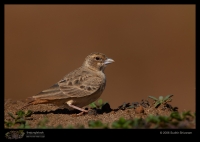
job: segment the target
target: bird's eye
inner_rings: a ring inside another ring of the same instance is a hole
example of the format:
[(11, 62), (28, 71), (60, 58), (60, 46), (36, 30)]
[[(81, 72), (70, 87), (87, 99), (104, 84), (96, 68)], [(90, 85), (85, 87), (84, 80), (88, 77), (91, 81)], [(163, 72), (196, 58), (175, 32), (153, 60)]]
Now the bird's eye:
[(100, 58), (98, 57), (94, 58), (97, 60), (100, 60)]

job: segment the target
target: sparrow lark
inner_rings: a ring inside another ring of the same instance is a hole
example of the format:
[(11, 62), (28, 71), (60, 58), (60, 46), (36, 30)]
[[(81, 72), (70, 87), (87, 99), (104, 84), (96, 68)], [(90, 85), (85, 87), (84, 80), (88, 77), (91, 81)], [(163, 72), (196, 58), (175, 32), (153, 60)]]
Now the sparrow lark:
[(106, 85), (106, 77), (104, 71), (107, 65), (114, 62), (114, 60), (101, 53), (95, 52), (87, 56), (81, 67), (73, 71), (68, 74), (62, 79), (48, 89), (44, 90), (38, 94), (34, 96), (31, 97), (31, 101), (25, 106), (20, 109), (23, 109), (30, 105), (43, 104), (54, 104), (58, 106), (64, 106), (68, 108), (69, 109), (76, 109), (80, 111), (82, 112), (80, 113), (89, 112), (81, 107), (86, 106), (95, 101), (98, 99), (104, 90)]

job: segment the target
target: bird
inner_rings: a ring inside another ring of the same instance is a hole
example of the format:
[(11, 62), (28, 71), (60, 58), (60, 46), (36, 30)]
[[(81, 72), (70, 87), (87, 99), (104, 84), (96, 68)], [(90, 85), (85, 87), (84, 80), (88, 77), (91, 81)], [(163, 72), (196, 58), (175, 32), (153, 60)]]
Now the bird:
[(46, 104), (53, 104), (59, 106), (64, 106), (71, 110), (75, 109), (80, 111), (80, 115), (89, 111), (82, 108), (82, 107), (86, 106), (95, 101), (100, 97), (104, 90), (106, 85), (106, 77), (104, 72), (107, 65), (116, 62), (112, 59), (107, 57), (105, 54), (97, 52), (93, 52), (86, 57), (82, 65), (78, 68), (66, 75), (60, 80), (49, 88), (45, 90), (42, 91), (36, 95), (28, 98), (32, 100), (30, 101), (23, 107), (19, 110), (22, 110), (31, 105)]

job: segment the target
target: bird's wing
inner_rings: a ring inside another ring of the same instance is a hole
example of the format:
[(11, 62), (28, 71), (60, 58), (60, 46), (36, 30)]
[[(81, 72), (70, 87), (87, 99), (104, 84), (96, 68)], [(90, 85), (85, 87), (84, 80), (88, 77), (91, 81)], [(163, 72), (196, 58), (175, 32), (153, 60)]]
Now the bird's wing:
[(45, 90), (34, 96), (32, 97), (36, 99), (38, 98), (41, 99), (55, 100), (53, 99), (65, 99), (71, 97), (82, 97), (90, 95), (95, 92), (99, 89), (102, 83), (103, 79), (102, 79), (99, 77), (90, 75), (86, 73), (87, 74), (81, 75), (77, 74), (73, 76), (67, 76), (65, 77), (57, 83), (50, 87), (50, 88)]
[(60, 87), (60, 89), (66, 96), (71, 97), (82, 97), (90, 95), (97, 91), (100, 87), (102, 83), (103, 80), (99, 77), (95, 76), (96, 77), (92, 76), (86, 76), (84, 77), (85, 76), (81, 77), (78, 79), (74, 79), (76, 80), (70, 81), (62, 80), (58, 83)]
[(57, 82), (56, 84), (55, 84), (49, 88), (45, 90), (44, 90), (38, 94), (34, 96), (32, 96), (32, 98), (37, 99), (44, 99), (53, 100), (59, 98), (65, 98), (63, 97), (67, 98), (61, 91), (59, 86)]

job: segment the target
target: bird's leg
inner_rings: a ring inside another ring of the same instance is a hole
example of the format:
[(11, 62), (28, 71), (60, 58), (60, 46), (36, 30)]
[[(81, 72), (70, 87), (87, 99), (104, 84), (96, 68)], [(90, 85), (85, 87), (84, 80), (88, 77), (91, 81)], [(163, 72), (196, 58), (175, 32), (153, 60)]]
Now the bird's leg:
[(82, 115), (87, 112), (82, 112), (84, 111), (81, 112), (75, 115), (80, 116)]
[(69, 106), (73, 108), (81, 111), (82, 112), (77, 115), (81, 115), (85, 112), (89, 112), (87, 110), (80, 108), (71, 104), (68, 104)]
[(80, 116), (81, 115), (84, 113), (87, 113), (89, 111), (84, 109), (83, 109), (74, 105), (72, 105), (73, 101), (74, 100), (70, 100), (66, 102), (65, 103), (70, 107), (76, 109), (82, 112), (78, 113), (80, 114), (76, 114)]

